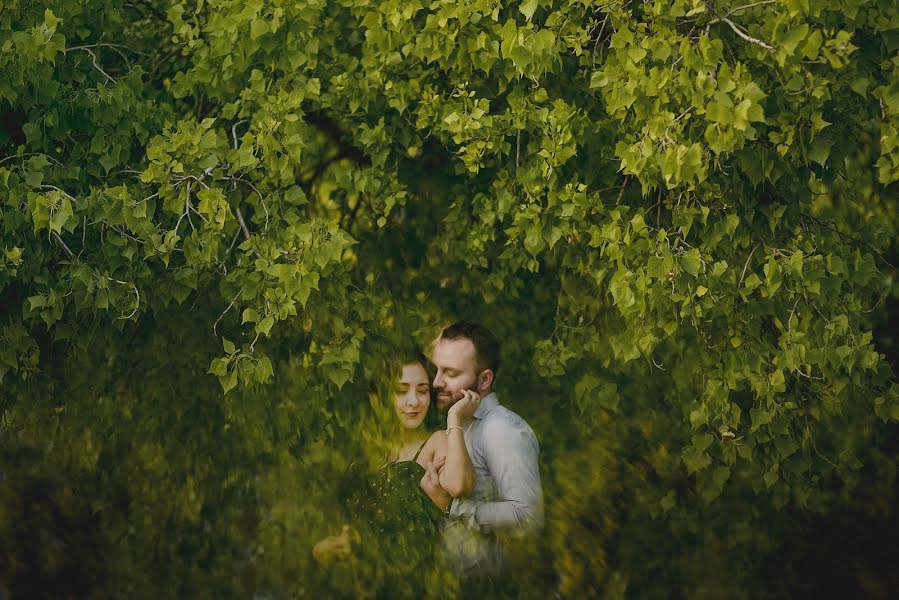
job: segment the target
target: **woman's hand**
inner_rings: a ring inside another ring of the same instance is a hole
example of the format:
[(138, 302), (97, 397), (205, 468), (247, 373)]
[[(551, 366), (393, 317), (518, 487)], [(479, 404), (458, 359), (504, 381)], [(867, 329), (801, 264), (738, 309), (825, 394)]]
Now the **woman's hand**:
[(480, 395), (475, 391), (466, 389), (462, 391), (462, 398), (453, 404), (448, 411), (447, 416), (447, 423), (448, 427), (459, 427), (461, 423), (471, 419), (479, 407), (481, 399)]
[(351, 552), (351, 538), (358, 540), (358, 534), (352, 531), (349, 525), (344, 525), (341, 534), (336, 536), (329, 536), (321, 540), (314, 546), (312, 551), (314, 557), (318, 563), (324, 566), (328, 566), (336, 560), (347, 557)]
[(446, 457), (442, 457), (436, 462), (430, 462), (425, 466), (426, 472), (419, 484), (429, 497), (440, 510), (445, 510), (452, 500), (452, 496), (441, 486), (439, 472), (443, 467), (446, 461)]

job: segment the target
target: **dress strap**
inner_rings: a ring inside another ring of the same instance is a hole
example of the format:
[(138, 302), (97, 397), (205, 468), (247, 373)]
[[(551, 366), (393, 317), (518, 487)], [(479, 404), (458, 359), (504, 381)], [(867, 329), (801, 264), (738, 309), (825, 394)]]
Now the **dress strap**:
[(412, 460), (413, 461), (417, 461), (417, 459), (420, 453), (423, 448), (427, 443), (430, 438), (428, 436), (418, 449), (415, 455)]

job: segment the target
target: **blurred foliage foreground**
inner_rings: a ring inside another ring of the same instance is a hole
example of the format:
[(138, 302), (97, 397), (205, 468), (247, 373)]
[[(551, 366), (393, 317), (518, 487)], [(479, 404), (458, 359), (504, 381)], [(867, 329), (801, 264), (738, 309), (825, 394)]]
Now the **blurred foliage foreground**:
[[(378, 552), (328, 570), (313, 562), (311, 544), (341, 529), (350, 470), (375, 465), (380, 407), (368, 397), (390, 343), (411, 339), (423, 346), (448, 318), (487, 322), (505, 344), (499, 396), (530, 422), (540, 438), (548, 522), (528, 569), (515, 571), (524, 597), (705, 598), (792, 595), (806, 574), (783, 548), (803, 549), (804, 523), (852, 512), (878, 523), (894, 517), (896, 455), (883, 441), (899, 417), (890, 314), (895, 314), (899, 160), (899, 9), (878, 0), (663, 1), (499, 0), (125, 0), (0, 1), (0, 597), (362, 597), (377, 594)], [(846, 577), (874, 596), (885, 592), (885, 581), (845, 563)], [(455, 587), (434, 573), (433, 597), (451, 595)]]

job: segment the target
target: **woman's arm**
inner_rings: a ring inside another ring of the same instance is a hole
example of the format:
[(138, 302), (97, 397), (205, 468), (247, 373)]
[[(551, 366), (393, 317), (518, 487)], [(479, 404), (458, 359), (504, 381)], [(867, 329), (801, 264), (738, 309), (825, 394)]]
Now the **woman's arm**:
[(476, 479), (473, 465), (468, 454), (464, 438), (464, 434), (461, 423), (471, 419), (479, 404), (480, 398), (476, 392), (465, 390), (463, 398), (456, 402), (449, 410), (447, 420), (446, 441), (446, 463), (439, 471), (439, 478), (441, 486), (454, 498), (461, 498), (470, 494), (474, 487)]

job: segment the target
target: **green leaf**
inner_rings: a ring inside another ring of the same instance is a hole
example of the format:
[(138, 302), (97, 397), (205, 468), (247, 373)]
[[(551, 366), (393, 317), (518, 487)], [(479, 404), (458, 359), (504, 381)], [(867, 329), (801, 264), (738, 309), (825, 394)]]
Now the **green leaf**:
[(266, 355), (259, 358), (254, 374), (257, 381), (261, 383), (267, 383), (273, 378), (274, 374), (271, 361)]
[(534, 13), (539, 5), (539, 0), (525, 0), (519, 4), (519, 10), (525, 17), (529, 22), (533, 17)]
[(47, 306), (47, 300), (46, 296), (42, 295), (35, 295), (27, 298), (30, 305), (30, 309), (33, 310)]
[(58, 210), (51, 210), (48, 225), (49, 229), (57, 233), (61, 233), (63, 229), (73, 216), (73, 208), (70, 201), (67, 197), (63, 196), (59, 198)]
[(811, 143), (807, 154), (809, 159), (817, 163), (824, 167), (834, 143), (831, 139), (827, 137), (819, 136)]
[(268, 315), (256, 324), (255, 331), (258, 333), (265, 335), (269, 335), (271, 329), (275, 321), (273, 315)]
[(533, 256), (537, 256), (545, 246), (545, 241), (543, 236), (542, 227), (539, 221), (531, 224), (527, 227), (524, 243), (526, 250)]
[(228, 392), (236, 387), (238, 382), (238, 377), (236, 371), (230, 371), (224, 375), (219, 377), (219, 381), (223, 391), (223, 394), (228, 394)]
[(701, 266), (701, 256), (699, 250), (694, 248), (684, 254), (681, 258), (681, 265), (685, 271), (694, 277), (698, 277)]
[(612, 294), (614, 303), (620, 308), (624, 309), (629, 308), (635, 304), (636, 300), (632, 290), (626, 279), (622, 278), (612, 281), (610, 286), (610, 290)]
[(760, 286), (762, 282), (761, 278), (755, 273), (751, 273), (750, 275), (745, 278), (744, 284), (745, 288), (750, 291), (754, 290)]
[(783, 371), (780, 369), (776, 369), (772, 374), (770, 378), (770, 383), (774, 391), (780, 392), (784, 391), (785, 387), (785, 379)]
[(711, 445), (713, 439), (711, 434), (706, 433), (694, 435), (692, 444), (682, 452), (681, 457), (690, 475), (706, 468), (711, 464), (711, 457), (706, 453), (706, 449)]
[(772, 411), (760, 408), (752, 408), (750, 411), (751, 427), (750, 431), (754, 431), (763, 426), (771, 423), (774, 415)]

